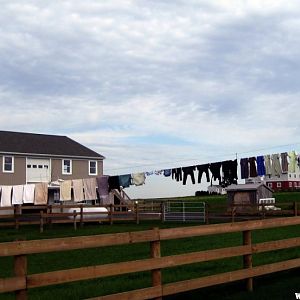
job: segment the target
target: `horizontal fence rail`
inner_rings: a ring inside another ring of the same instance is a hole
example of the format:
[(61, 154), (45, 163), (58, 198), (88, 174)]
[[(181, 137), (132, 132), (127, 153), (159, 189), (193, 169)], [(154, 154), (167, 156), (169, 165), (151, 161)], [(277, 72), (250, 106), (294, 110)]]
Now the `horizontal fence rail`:
[[(65, 283), (145, 271), (150, 271), (152, 275), (152, 286), (147, 288), (93, 298), (94, 299), (148, 299), (153, 298), (158, 299), (165, 296), (200, 288), (245, 279), (247, 283), (247, 290), (253, 290), (252, 281), (254, 277), (300, 267), (300, 258), (252, 267), (252, 254), (291, 248), (300, 247), (300, 237), (298, 237), (253, 244), (251, 238), (251, 232), (255, 230), (300, 225), (300, 217), (283, 218), (232, 223), (165, 229), (154, 228), (150, 230), (89, 236), (74, 237), (39, 240), (7, 242), (0, 244), (0, 256), (14, 256), (15, 277), (9, 278), (0, 278), (0, 292), (16, 292), (16, 299), (26, 299), (28, 289)], [(38, 253), (54, 252), (132, 244), (150, 242), (150, 258), (144, 259), (99, 265), (27, 275), (27, 255)], [(161, 256), (160, 246), (162, 241), (227, 233), (241, 232), (243, 237), (243, 245), (167, 256)], [(179, 266), (203, 262), (234, 257), (243, 256), (243, 269), (182, 281), (162, 284), (162, 269)]]

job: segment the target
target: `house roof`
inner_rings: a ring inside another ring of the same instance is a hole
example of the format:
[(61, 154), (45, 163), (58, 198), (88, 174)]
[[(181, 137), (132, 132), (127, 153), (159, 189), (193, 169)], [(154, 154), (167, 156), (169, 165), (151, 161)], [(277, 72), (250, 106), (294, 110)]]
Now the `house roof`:
[(91, 158), (104, 159), (104, 157), (98, 153), (92, 150), (73, 140), (66, 136), (52, 135), (40, 134), (17, 132), (4, 131), (0, 131), (0, 153), (23, 154), (30, 154), (51, 156), (74, 157)]
[(248, 184), (241, 184), (235, 185), (233, 184), (227, 187), (226, 190), (229, 191), (247, 191), (256, 190), (260, 187), (263, 186), (267, 189), (273, 192), (274, 191), (263, 183), (250, 183)]

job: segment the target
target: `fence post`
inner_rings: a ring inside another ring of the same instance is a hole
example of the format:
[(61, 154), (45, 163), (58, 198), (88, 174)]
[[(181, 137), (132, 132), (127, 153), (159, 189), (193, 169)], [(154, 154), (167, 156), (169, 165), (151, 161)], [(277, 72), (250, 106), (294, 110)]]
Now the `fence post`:
[(161, 222), (163, 223), (165, 219), (164, 214), (165, 210), (165, 206), (163, 202), (161, 202)]
[[(243, 268), (245, 269), (252, 268), (252, 254), (248, 254), (243, 256)], [(243, 231), (243, 245), (251, 245), (252, 243), (251, 235), (251, 231), (249, 230), (245, 230), (247, 231)], [(253, 291), (253, 278), (250, 278), (246, 279), (246, 285), (247, 291)]]
[[(26, 277), (27, 275), (27, 256), (25, 255), (16, 255), (18, 256), (14, 256), (14, 272), (15, 276), (22, 277)], [(16, 300), (27, 300), (27, 289), (22, 289), (24, 290), (19, 290), (15, 292)]]
[(83, 206), (81, 203), (80, 210), (80, 227), (83, 227)]
[(19, 228), (19, 219), (21, 214), (20, 213), (21, 209), (21, 205), (15, 205), (14, 210), (15, 227), (16, 230), (20, 229)]
[(43, 233), (43, 224), (44, 222), (43, 217), (44, 219), (43, 215), (43, 211), (40, 211), (40, 233)]
[(109, 220), (111, 226), (113, 223), (113, 206), (111, 203), (110, 205), (109, 208), (110, 206), (109, 213)]
[(294, 205), (294, 216), (297, 216), (298, 214), (297, 207), (297, 203), (295, 200)]
[(52, 219), (51, 215), (53, 210), (52, 207), (52, 205), (49, 205), (49, 210), (50, 218), (48, 219), (49, 223), (51, 229), (52, 227)]
[[(151, 254), (151, 258), (160, 258), (161, 256), (161, 248), (160, 241), (158, 238), (158, 240), (150, 242)], [(152, 279), (152, 286), (161, 286), (162, 282), (161, 269), (155, 269), (151, 271)], [(153, 299), (156, 300), (160, 300), (163, 298), (161, 297), (157, 297)], [(159, 228), (154, 228), (152, 229), (158, 232), (159, 235)]]
[(209, 205), (206, 201), (205, 203), (205, 223), (208, 224), (209, 224)]
[(231, 207), (231, 223), (234, 223), (235, 212), (235, 208), (234, 203)]
[(73, 214), (74, 226), (74, 230), (77, 230), (77, 224), (76, 220), (77, 214), (76, 210), (73, 210)]
[(136, 220), (136, 224), (139, 224), (139, 210), (138, 203), (135, 203), (135, 208)]

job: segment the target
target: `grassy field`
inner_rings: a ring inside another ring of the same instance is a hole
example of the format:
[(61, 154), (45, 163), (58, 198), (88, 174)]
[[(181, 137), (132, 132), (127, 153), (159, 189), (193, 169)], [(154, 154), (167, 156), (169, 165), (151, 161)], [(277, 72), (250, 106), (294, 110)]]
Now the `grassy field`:
[[(149, 257), (149, 243), (81, 250), (67, 251), (64, 252), (30, 255), (28, 259), (28, 266), (29, 274), (52, 271), (62, 269), (140, 259)], [(245, 292), (243, 281), (195, 291), (170, 297), (168, 299), (269, 299), (295, 299), (295, 292), (300, 292), (300, 270), (296, 270), (262, 277), (254, 280), (254, 293)], [(150, 286), (151, 282), (150, 271), (122, 276), (117, 276), (103, 279), (89, 280), (29, 290), (29, 299), (80, 299), (113, 293)], [(180, 223), (171, 223), (163, 224), (159, 222), (144, 221), (138, 225), (130, 223), (107, 225), (88, 224), (74, 232), (72, 225), (54, 225), (52, 229), (48, 228), (40, 235), (38, 226), (24, 226), (18, 231), (11, 229), (0, 229), (0, 242), (11, 241), (17, 239), (35, 239), (74, 236), (143, 230), (155, 227), (168, 228), (184, 225)], [(162, 256), (239, 245), (243, 244), (240, 232), (220, 235), (195, 238), (191, 238), (162, 242)], [(164, 283), (204, 276), (239, 269), (242, 265), (242, 257), (194, 264), (163, 270), (163, 279)], [(253, 243), (300, 236), (300, 225), (278, 229), (258, 230), (253, 233)], [(300, 257), (300, 248), (293, 248), (286, 250), (280, 250), (253, 256), (253, 266)], [(0, 277), (12, 276), (13, 266), (12, 258), (0, 258)], [(284, 202), (288, 200), (293, 201), (300, 199), (300, 193), (276, 195), (276, 200)], [(14, 294), (0, 294), (0, 299), (14, 299)], [(210, 198), (218, 203), (227, 200), (223, 196)], [(197, 224), (193, 223), (185, 226), (193, 226)]]

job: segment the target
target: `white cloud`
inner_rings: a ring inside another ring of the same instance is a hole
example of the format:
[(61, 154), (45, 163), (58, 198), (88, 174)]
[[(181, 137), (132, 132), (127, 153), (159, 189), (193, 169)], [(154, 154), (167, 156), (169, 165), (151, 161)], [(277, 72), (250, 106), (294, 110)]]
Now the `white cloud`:
[(66, 134), (107, 156), (106, 169), (128, 168), (141, 169), (135, 166), (152, 164), (156, 168), (167, 162), (175, 162), (191, 158), (191, 162), (222, 158), (226, 154), (298, 142), (296, 137), (299, 130), (297, 113), (299, 94), (299, 23), (300, 5), (295, 1), (179, 1), (84, 1), (29, 1), (23, 2), (12, 0), (3, 4), (0, 13), (0, 81), (1, 129)]

